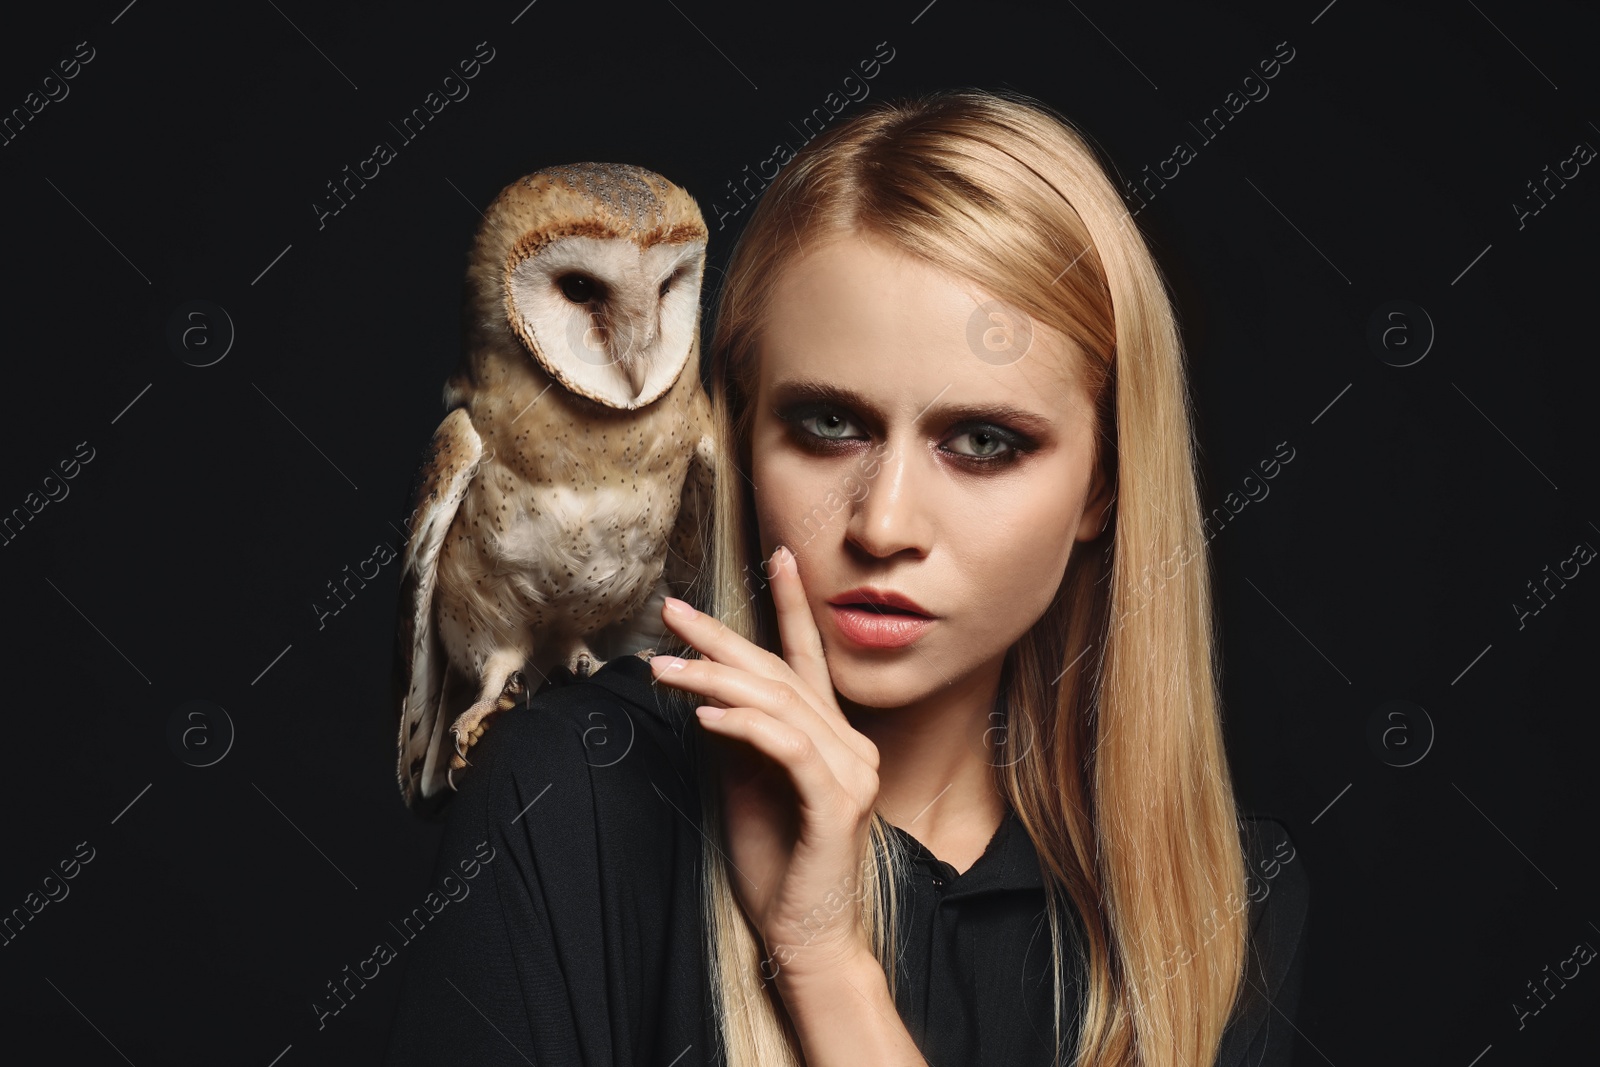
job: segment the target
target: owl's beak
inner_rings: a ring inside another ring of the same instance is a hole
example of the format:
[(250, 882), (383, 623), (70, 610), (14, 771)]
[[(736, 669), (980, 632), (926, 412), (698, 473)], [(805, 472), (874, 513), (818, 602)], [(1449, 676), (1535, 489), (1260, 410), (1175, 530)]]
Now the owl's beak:
[(643, 360), (636, 355), (632, 355), (624, 362), (624, 370), (635, 397), (639, 396), (643, 391), (647, 368), (645, 366)]
[(643, 391), (648, 368), (648, 359), (657, 335), (656, 308), (647, 302), (635, 303), (629, 302), (617, 308), (615, 327), (611, 334), (617, 361), (632, 388), (634, 397), (639, 396)]

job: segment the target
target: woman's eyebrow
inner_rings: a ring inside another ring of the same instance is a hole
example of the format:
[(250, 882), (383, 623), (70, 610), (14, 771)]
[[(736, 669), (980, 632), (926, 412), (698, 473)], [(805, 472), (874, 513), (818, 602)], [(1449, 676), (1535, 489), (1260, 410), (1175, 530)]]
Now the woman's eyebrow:
[[(885, 420), (882, 410), (870, 400), (861, 394), (825, 381), (813, 379), (783, 379), (772, 385), (772, 403), (774, 407), (797, 402), (825, 403), (852, 409), (882, 425)], [(1054, 427), (1054, 420), (1043, 414), (1004, 403), (985, 404), (952, 403), (925, 408), (920, 417), (925, 421), (940, 422), (975, 421), (995, 421), (1015, 424), (1018, 428), (1040, 434), (1049, 433)]]

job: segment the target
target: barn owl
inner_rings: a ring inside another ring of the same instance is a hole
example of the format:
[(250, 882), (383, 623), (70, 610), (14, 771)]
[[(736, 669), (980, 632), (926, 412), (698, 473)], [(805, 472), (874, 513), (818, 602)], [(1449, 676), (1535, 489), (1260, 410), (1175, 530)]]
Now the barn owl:
[(699, 302), (708, 232), (696, 201), (678, 186), (639, 166), (588, 163), (545, 168), (508, 185), (489, 206), (467, 259), (462, 363), (444, 386), (445, 417), (433, 436), (415, 483), (412, 521), (402, 567), (393, 684), (399, 708), (398, 777), (403, 799), (420, 816), (442, 810), (490, 716), (531, 698), (540, 682), (563, 670), (584, 678), (616, 655), (642, 654), (666, 638), (659, 612), (666, 594), (690, 600), (701, 562), (714, 455), (710, 405), (699, 375)]

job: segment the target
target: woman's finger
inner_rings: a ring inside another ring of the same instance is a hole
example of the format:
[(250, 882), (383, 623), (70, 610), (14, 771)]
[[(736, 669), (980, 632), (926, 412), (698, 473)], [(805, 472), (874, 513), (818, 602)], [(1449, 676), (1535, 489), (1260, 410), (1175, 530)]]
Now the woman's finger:
[(819, 710), (824, 717), (834, 721), (835, 730), (849, 725), (833, 700), (833, 684), (824, 656), (823, 645), (797, 569), (796, 556), (781, 544), (773, 555), (772, 588), (784, 658), (797, 675), (819, 696), (828, 698)]
[(851, 762), (859, 762), (860, 755), (841, 738), (831, 722), (803, 695), (787, 682), (759, 675), (708, 659), (678, 659), (674, 657), (658, 656), (651, 659), (651, 666), (658, 683), (686, 690), (728, 708), (739, 706), (759, 709), (786, 727), (798, 730), (809, 738), (836, 774), (846, 776)]
[(774, 556), (775, 564), (772, 585), (782, 644), (786, 660), (799, 679), (815, 693), (818, 711), (856, 755), (876, 771), (879, 765), (877, 750), (873, 742), (854, 728), (839, 708), (819, 631), (797, 569), (797, 559), (786, 546), (780, 546)]
[(744, 741), (782, 767), (792, 783), (801, 806), (819, 815), (836, 814), (836, 805), (859, 803), (835, 772), (826, 756), (808, 733), (757, 708), (737, 706), (725, 709), (717, 717), (707, 717), (704, 711), (696, 709), (701, 725), (719, 736)]
[(765, 677), (780, 678), (793, 671), (783, 659), (744, 638), (712, 615), (697, 610), (685, 601), (670, 596), (665, 599), (661, 618), (671, 631), (704, 657)]
[[(815, 683), (800, 675), (789, 662), (746, 639), (711, 615), (698, 611), (684, 601), (669, 596), (663, 608), (662, 619), (673, 633), (704, 657), (686, 662), (715, 662), (746, 672), (753, 676), (783, 683), (800, 692), (821, 723), (844, 741), (855, 756), (876, 772), (878, 765), (877, 751), (872, 742), (853, 728), (837, 706), (831, 679), (818, 651), (817, 662), (822, 669), (822, 682)], [(726, 698), (708, 691), (707, 697), (726, 706), (736, 703), (746, 703), (761, 706), (758, 701)], [(801, 588), (791, 588), (800, 601), (799, 610), (805, 612), (812, 632), (817, 633)], [(786, 573), (777, 576), (780, 583), (788, 579), (799, 587), (798, 574)], [(658, 673), (657, 681), (665, 680)], [(792, 608), (786, 614), (796, 614)]]

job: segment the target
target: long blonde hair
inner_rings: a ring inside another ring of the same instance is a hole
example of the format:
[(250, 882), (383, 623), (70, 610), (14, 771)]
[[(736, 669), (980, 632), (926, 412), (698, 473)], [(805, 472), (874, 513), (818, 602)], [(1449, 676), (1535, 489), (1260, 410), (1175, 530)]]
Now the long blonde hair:
[[(1183, 353), (1163, 277), (1091, 144), (1060, 113), (1020, 93), (953, 90), (911, 100), (883, 100), (831, 128), (799, 152), (766, 190), (737, 241), (719, 299), (710, 349), (712, 399), (720, 448), (703, 605), (733, 630), (775, 652), (780, 650), (748, 480), (756, 338), (779, 269), (808, 245), (839, 234), (871, 232), (953, 275), (962, 276), (1075, 341), (1098, 416), (1094, 462), (1116, 488), (1101, 537), (1076, 546), (1053, 604), (1006, 656), (996, 710), (1006, 723), (994, 751), (995, 781), (1037, 847), (1046, 887), (1056, 997), (1056, 1063), (1088, 1067), (1202, 1067), (1211, 1063), (1240, 993), (1247, 935), (1239, 915), (1247, 873), (1220, 723), (1210, 590)], [(707, 848), (703, 887), (707, 956), (717, 1029), (729, 1067), (799, 1065), (799, 1043), (762, 961), (762, 943), (733, 894), (721, 847)], [(879, 814), (861, 870), (863, 924), (893, 988), (895, 890), (905, 857)], [(1076, 1049), (1063, 1048), (1063, 967), (1072, 963), (1085, 984)], [(710, 758), (702, 758), (700, 785), (706, 840), (722, 842), (723, 812)]]

